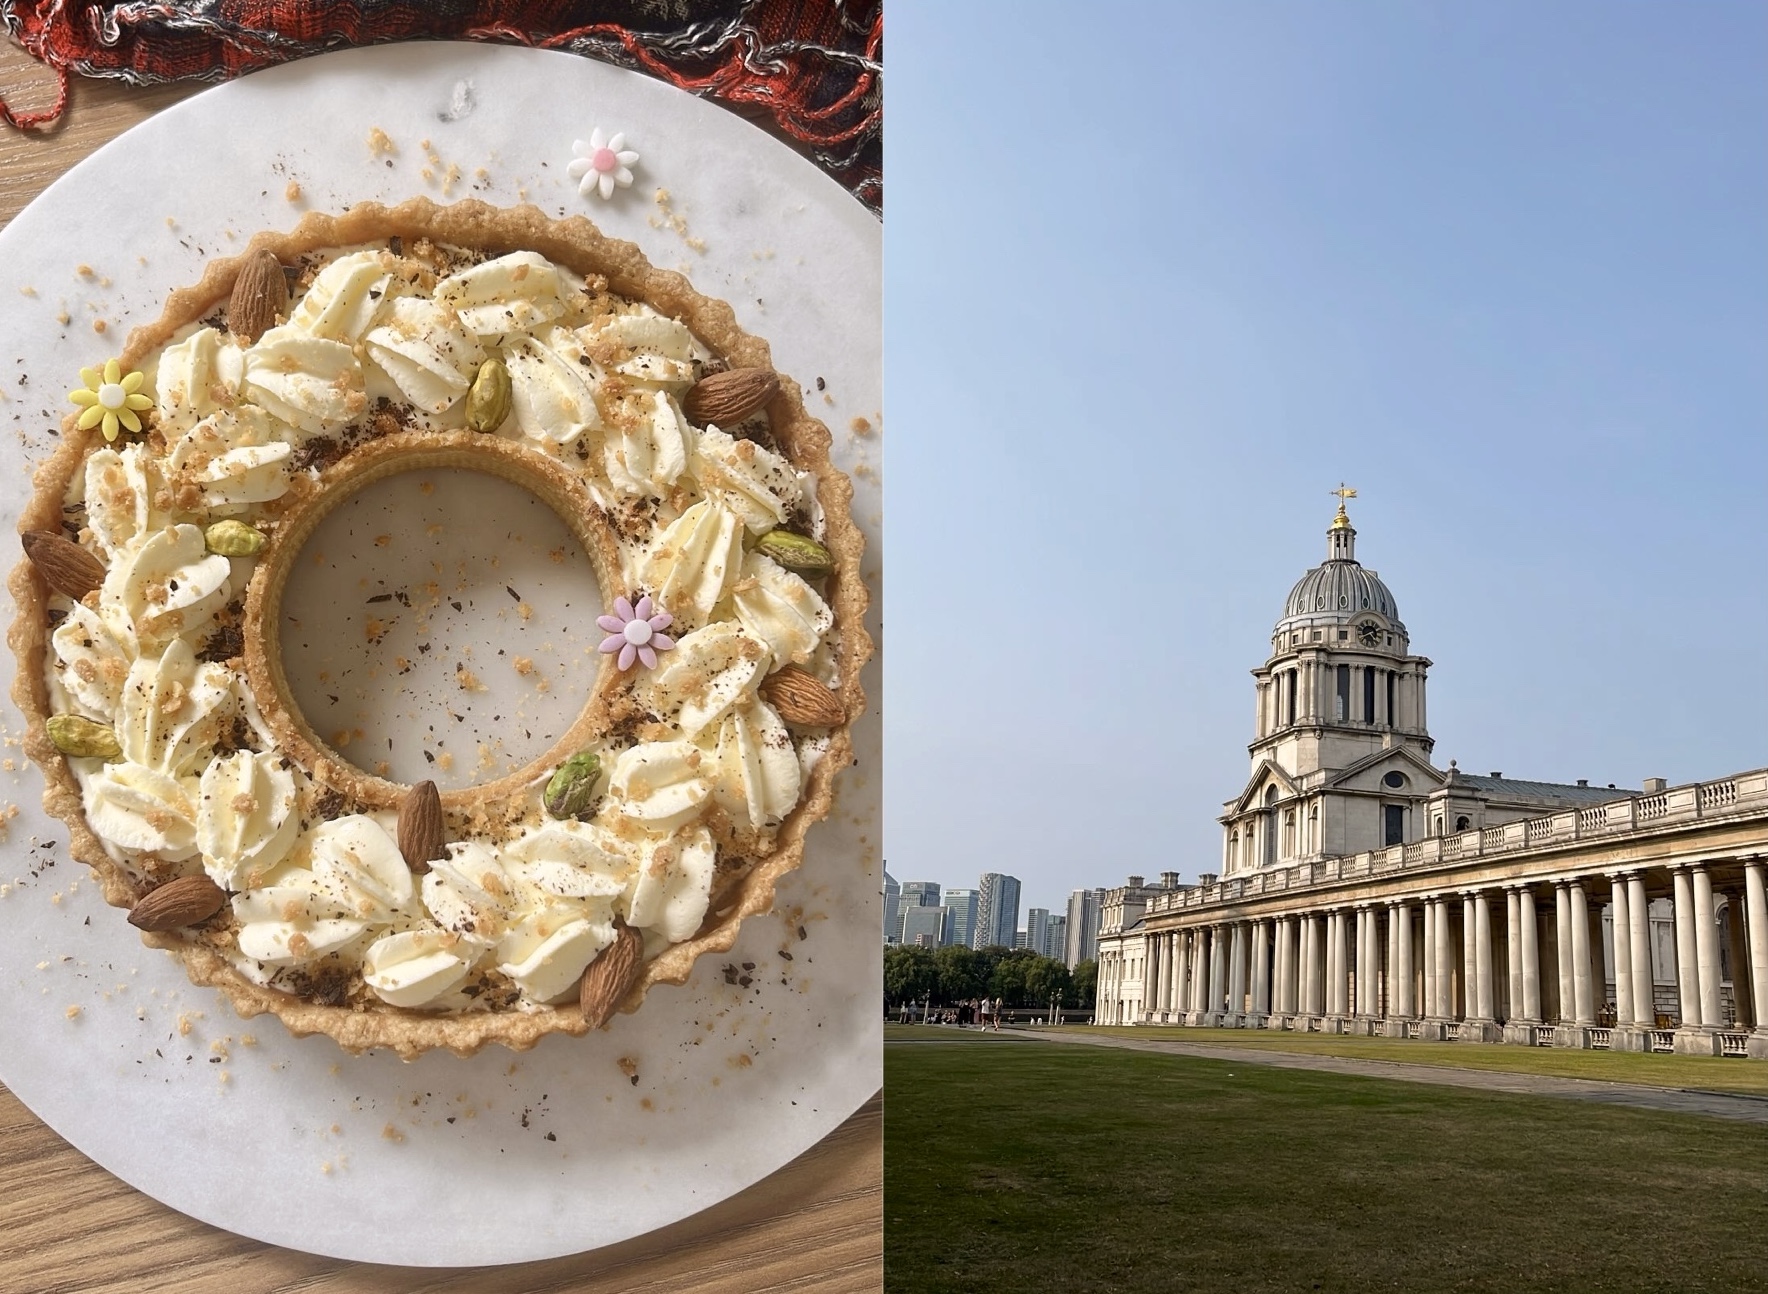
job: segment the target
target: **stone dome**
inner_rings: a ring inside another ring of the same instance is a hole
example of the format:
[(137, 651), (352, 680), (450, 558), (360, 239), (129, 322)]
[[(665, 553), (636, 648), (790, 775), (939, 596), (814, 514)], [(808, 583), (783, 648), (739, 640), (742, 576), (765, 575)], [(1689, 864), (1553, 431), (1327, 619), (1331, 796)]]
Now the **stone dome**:
[(1355, 532), (1342, 506), (1328, 530), (1328, 559), (1310, 570), (1291, 589), (1274, 632), (1280, 634), (1295, 628), (1348, 625), (1371, 613), (1382, 618), (1402, 639), (1405, 633), (1393, 595), (1376, 572), (1363, 567), (1354, 558)]
[(1334, 560), (1308, 571), (1291, 590), (1285, 604), (1282, 623), (1303, 618), (1328, 618), (1343, 623), (1363, 612), (1373, 612), (1392, 622), (1398, 622), (1397, 605), (1391, 593), (1378, 575), (1353, 560)]

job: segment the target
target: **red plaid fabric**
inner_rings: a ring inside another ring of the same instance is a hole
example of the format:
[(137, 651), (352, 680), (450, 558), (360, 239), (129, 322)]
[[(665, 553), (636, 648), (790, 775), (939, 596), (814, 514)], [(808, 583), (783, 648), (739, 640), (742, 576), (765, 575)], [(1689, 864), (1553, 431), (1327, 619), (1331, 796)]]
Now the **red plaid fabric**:
[(567, 50), (642, 71), (746, 114), (764, 116), (876, 213), (882, 210), (882, 0), (290, 0), (124, 0), (0, 0), (0, 19), (16, 42), (59, 74), (60, 91), (53, 107), (42, 113), (16, 114), (0, 99), (0, 119), (22, 129), (53, 122), (66, 110), (68, 72), (148, 83), (184, 79), (219, 81), (284, 61), (339, 48), (412, 39), (475, 39)]

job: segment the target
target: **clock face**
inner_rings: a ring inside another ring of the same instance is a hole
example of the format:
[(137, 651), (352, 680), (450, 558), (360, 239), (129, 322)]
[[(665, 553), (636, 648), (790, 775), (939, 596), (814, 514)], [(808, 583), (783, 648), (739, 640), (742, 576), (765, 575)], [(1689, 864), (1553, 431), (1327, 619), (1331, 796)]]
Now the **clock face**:
[(1381, 628), (1375, 621), (1364, 621), (1358, 628), (1361, 641), (1364, 646), (1371, 647), (1375, 646), (1381, 637)]

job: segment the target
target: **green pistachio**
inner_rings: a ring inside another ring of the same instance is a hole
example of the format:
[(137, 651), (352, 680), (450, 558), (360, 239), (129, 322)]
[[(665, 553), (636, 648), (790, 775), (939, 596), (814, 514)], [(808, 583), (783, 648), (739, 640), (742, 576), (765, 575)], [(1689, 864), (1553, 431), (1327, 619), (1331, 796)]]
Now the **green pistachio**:
[(509, 416), (512, 402), (511, 383), (507, 368), (501, 359), (493, 357), (483, 362), (466, 396), (466, 425), (469, 430), (484, 433), (495, 432)]
[(119, 741), (112, 727), (81, 716), (63, 714), (53, 716), (47, 720), (46, 727), (49, 738), (58, 751), (68, 756), (84, 758), (117, 759), (122, 753)]
[(783, 567), (801, 575), (814, 578), (826, 575), (832, 571), (834, 564), (833, 556), (827, 548), (813, 539), (792, 532), (776, 529), (762, 536), (755, 544), (755, 551), (762, 553)]
[(210, 552), (229, 557), (245, 557), (255, 555), (269, 542), (263, 533), (240, 521), (230, 519), (211, 524), (205, 531), (205, 543)]
[(593, 792), (601, 773), (599, 757), (591, 752), (582, 752), (567, 759), (555, 772), (543, 791), (543, 804), (548, 814), (557, 819), (587, 818), (594, 803)]

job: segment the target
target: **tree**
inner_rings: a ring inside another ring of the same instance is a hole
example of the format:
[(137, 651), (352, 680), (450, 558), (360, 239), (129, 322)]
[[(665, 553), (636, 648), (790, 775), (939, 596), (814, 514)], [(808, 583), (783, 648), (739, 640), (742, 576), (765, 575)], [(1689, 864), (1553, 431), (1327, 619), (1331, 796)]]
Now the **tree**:
[(1046, 1008), (1054, 1001), (1066, 999), (1070, 985), (1070, 974), (1062, 962), (1049, 958), (1039, 957), (1026, 969), (1025, 978), (1026, 1006), (1034, 1008)]
[(884, 949), (884, 990), (886, 1006), (911, 1001), (918, 1001), (937, 990), (938, 975), (932, 951), (922, 947), (897, 945)]
[(1080, 1009), (1092, 1009), (1095, 1003), (1098, 967), (1096, 960), (1088, 959), (1078, 963), (1072, 972), (1070, 1000), (1064, 1003)]
[(968, 947), (951, 945), (938, 948), (932, 954), (937, 973), (936, 998), (943, 1003), (955, 1003), (980, 996), (987, 981), (979, 965), (979, 955)]

